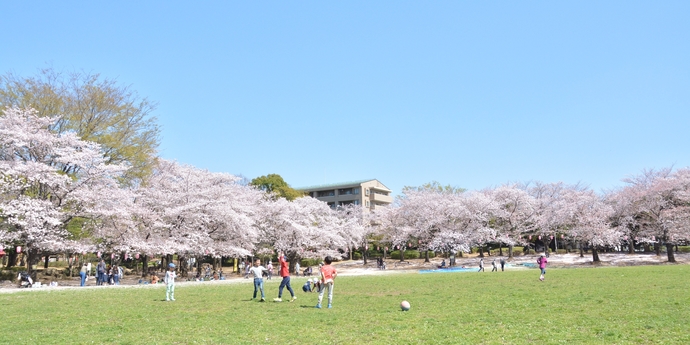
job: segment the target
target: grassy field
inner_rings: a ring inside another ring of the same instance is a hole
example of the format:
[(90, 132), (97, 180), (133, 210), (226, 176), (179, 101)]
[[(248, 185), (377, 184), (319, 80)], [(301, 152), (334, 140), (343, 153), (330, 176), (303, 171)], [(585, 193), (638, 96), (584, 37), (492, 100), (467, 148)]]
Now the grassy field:
[[(293, 278), (293, 286), (299, 299), (293, 303), (282, 303), (249, 301), (253, 290), (251, 284), (225, 284), (177, 285), (175, 302), (164, 302), (164, 286), (149, 288), (110, 288), (30, 291), (0, 295), (0, 326), (0, 344), (257, 344), (532, 344), (690, 344), (688, 328), (690, 317), (690, 265), (662, 265), (617, 268), (549, 269), (546, 282), (538, 282), (539, 270), (521, 270), (492, 273), (465, 273), (403, 274), (376, 276), (339, 277), (336, 284), (333, 309), (313, 309), (318, 295), (301, 292), (302, 278)], [(266, 283), (268, 301), (276, 297), (279, 279)], [(413, 308), (407, 312), (400, 311), (399, 302), (409, 300)]]

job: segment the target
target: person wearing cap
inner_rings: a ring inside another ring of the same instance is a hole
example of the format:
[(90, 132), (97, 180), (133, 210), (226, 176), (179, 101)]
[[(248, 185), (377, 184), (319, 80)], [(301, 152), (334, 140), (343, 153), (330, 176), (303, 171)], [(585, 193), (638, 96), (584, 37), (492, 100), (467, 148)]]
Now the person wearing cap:
[(303, 286), (302, 288), (304, 292), (312, 292), (312, 283), (311, 279), (307, 279), (307, 280)]
[(545, 268), (548, 261), (545, 255), (543, 253), (537, 261), (538, 264), (541, 271), (541, 274), (539, 279), (540, 281), (544, 281), (546, 272)]
[(166, 285), (166, 301), (175, 301), (174, 294), (174, 290), (175, 284), (174, 284), (176, 276), (175, 267), (176, 267), (174, 263), (171, 263), (168, 265), (169, 269), (166, 273), (164, 279), (164, 281)]

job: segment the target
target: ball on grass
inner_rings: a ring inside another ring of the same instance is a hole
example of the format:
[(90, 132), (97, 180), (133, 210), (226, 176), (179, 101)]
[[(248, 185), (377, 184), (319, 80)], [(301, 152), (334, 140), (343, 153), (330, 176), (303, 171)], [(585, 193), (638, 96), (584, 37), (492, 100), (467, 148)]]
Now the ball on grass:
[(410, 307), (410, 303), (407, 301), (402, 301), (400, 305), (402, 311), (409, 311), (411, 306)]

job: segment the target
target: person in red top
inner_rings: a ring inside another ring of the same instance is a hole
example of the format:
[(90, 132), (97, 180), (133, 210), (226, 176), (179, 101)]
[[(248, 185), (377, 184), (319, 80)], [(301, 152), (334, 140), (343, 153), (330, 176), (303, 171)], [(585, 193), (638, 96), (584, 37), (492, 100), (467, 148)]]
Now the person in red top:
[(544, 281), (546, 272), (546, 265), (548, 261), (545, 255), (543, 253), (537, 261), (539, 265), (539, 267), (541, 271), (540, 281)]
[(275, 302), (282, 302), (282, 295), (284, 287), (286, 287), (292, 296), (290, 302), (294, 302), (297, 298), (290, 284), (290, 275), (289, 271), (288, 262), (283, 251), (280, 251), (278, 258), (280, 265), (279, 275), (283, 278), (279, 287), (279, 297), (274, 299)]
[(329, 291), (328, 296), (328, 309), (332, 308), (332, 301), (334, 281), (337, 275), (336, 269), (332, 265), (331, 267), (332, 259), (329, 255), (324, 260), (325, 264), (320, 268), (321, 282), (321, 287), (319, 288), (319, 292), (318, 303), (315, 307), (320, 309), (324, 293), (327, 287)]

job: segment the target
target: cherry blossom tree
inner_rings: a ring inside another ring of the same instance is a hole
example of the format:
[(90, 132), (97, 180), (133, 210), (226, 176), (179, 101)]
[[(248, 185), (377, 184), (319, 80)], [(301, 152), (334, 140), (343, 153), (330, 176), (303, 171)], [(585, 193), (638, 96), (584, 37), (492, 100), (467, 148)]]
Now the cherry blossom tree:
[(320, 258), (328, 255), (336, 257), (340, 254), (338, 250), (348, 247), (348, 238), (343, 235), (343, 224), (336, 214), (327, 204), (314, 198), (302, 197), (291, 201), (281, 198), (268, 198), (262, 203), (260, 215), (257, 219), (256, 226), (259, 231), (261, 246), (271, 251), (275, 250), (285, 252), (291, 263), (297, 258)]
[(493, 216), (492, 227), (498, 230), (492, 240), (509, 246), (509, 258), (513, 258), (513, 249), (515, 245), (521, 243), (522, 236), (531, 232), (535, 229), (537, 209), (537, 200), (533, 197), (524, 189), (515, 184), (507, 184), (486, 192), (495, 204), (495, 209), (491, 212)]
[(638, 241), (643, 242), (654, 243), (657, 255), (660, 255), (660, 246), (666, 244), (667, 250), (668, 262), (676, 262), (672, 247), (679, 242), (688, 239), (688, 208), (690, 184), (690, 170), (682, 169), (674, 173), (671, 168), (657, 170), (645, 170), (639, 175), (628, 178), (623, 181), (629, 184), (619, 192), (622, 198), (629, 200), (629, 217), (636, 219), (634, 225), (639, 226)]
[(609, 204), (605, 203), (603, 197), (596, 195), (592, 190), (570, 188), (563, 191), (562, 197), (564, 201), (564, 206), (562, 210), (565, 214), (564, 218), (566, 226), (565, 230), (568, 237), (583, 244), (587, 244), (591, 249), (594, 262), (600, 262), (598, 251), (608, 246), (615, 246), (619, 244), (622, 237), (622, 232), (617, 228), (611, 226), (610, 221), (614, 209)]
[(129, 249), (149, 255), (160, 254), (171, 256), (176, 253), (184, 260), (190, 257), (210, 255), (214, 257), (231, 256), (244, 256), (252, 253), (258, 240), (258, 233), (254, 225), (258, 216), (260, 201), (264, 193), (254, 188), (237, 183), (239, 178), (230, 174), (210, 172), (174, 162), (161, 159), (144, 186), (137, 189), (135, 193), (133, 219), (140, 223), (131, 234)]
[(118, 179), (126, 170), (126, 166), (106, 163), (103, 152), (98, 144), (81, 140), (72, 133), (54, 134), (48, 130), (57, 118), (39, 118), (32, 109), (7, 108), (0, 120), (0, 215), (5, 219), (0, 226), (0, 238), (6, 244), (23, 244), (27, 250), (30, 267), (37, 262), (39, 253), (83, 249), (82, 245), (75, 241), (65, 227), (74, 217), (91, 218), (103, 211), (101, 201), (103, 196), (118, 189)]

